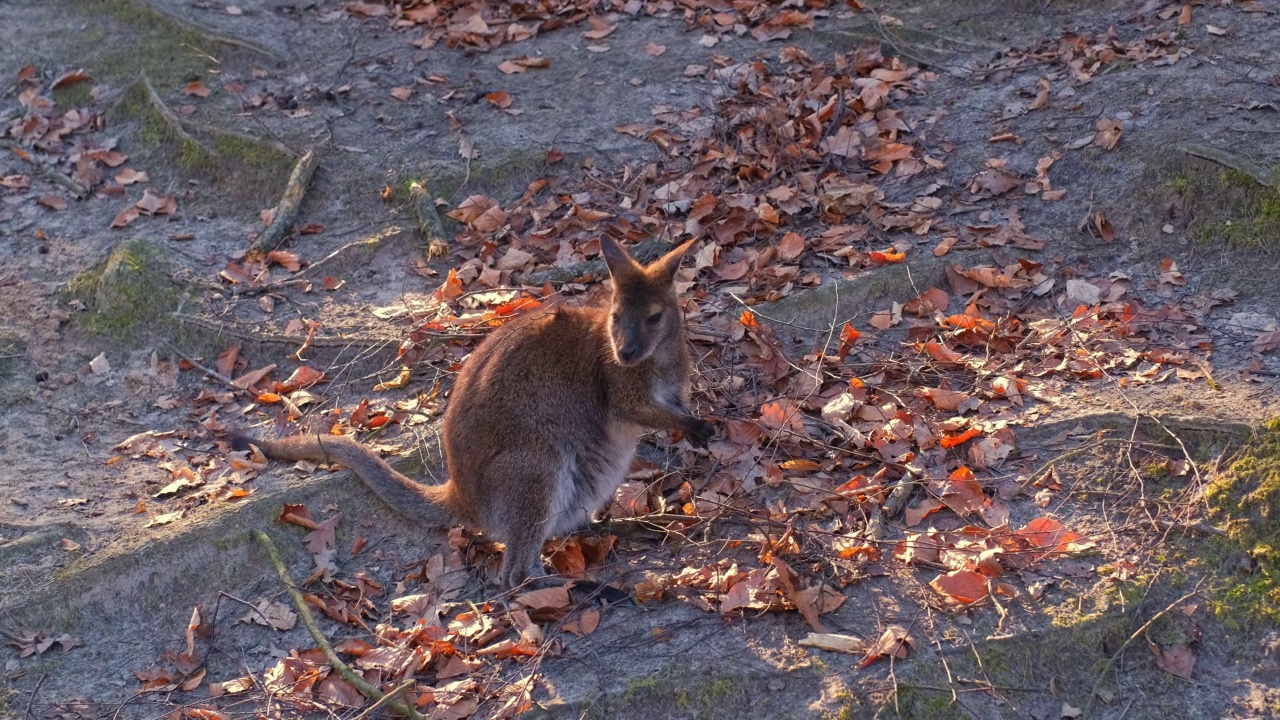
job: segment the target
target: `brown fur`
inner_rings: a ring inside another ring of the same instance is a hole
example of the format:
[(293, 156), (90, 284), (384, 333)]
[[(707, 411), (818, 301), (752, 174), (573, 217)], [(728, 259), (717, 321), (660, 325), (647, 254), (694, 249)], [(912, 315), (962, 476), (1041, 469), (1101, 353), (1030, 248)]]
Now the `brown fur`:
[(498, 581), (505, 587), (512, 587), (541, 572), (540, 551), (545, 539), (581, 528), (606, 505), (628, 470), (640, 434), (651, 430), (680, 429), (696, 443), (705, 443), (714, 429), (687, 410), (691, 361), (672, 279), (689, 242), (645, 268), (636, 263), (618, 243), (602, 237), (602, 250), (614, 284), (609, 307), (563, 308), (515, 320), (494, 331), (474, 352), (457, 379), (444, 420), (443, 439), (450, 480), (442, 486), (424, 486), (399, 473), (366, 448), (348, 438), (311, 435), (276, 441), (254, 441), (268, 457), (284, 460), (336, 461), (352, 469), (385, 501), (403, 514), (437, 526), (456, 520), (480, 529), (507, 546)]

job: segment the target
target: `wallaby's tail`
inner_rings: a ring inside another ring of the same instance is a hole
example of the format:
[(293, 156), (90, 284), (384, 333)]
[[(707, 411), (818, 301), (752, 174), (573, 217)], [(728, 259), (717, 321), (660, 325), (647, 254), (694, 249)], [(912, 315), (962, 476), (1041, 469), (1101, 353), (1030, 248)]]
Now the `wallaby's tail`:
[(385, 502), (405, 517), (436, 527), (446, 527), (457, 522), (458, 514), (454, 509), (456, 501), (452, 485), (424, 485), (395, 470), (375, 453), (349, 437), (312, 434), (292, 437), (280, 440), (263, 440), (240, 434), (232, 434), (231, 447), (237, 450), (248, 449), (249, 444), (255, 445), (270, 459), (295, 462), (301, 460), (322, 463), (338, 463), (350, 469)]

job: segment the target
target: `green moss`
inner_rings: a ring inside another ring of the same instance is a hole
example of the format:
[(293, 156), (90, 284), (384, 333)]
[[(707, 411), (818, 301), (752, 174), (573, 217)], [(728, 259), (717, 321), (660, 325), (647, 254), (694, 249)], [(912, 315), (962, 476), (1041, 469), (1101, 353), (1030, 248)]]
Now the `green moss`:
[(154, 332), (162, 330), (172, 322), (171, 314), (177, 303), (178, 289), (171, 279), (168, 265), (156, 244), (142, 239), (135, 239), (116, 248), (101, 266), (74, 278), (68, 285), (68, 292), (92, 311), (86, 323), (89, 330), (121, 340), (131, 339), (141, 329)]
[(273, 204), (284, 186), (295, 160), (292, 156), (270, 143), (233, 133), (210, 128), (177, 127), (155, 106), (142, 82), (135, 82), (115, 106), (108, 120), (111, 125), (135, 124), (134, 140), (128, 149), (137, 163), (151, 167), (179, 169), (182, 173), (170, 180), (199, 179), (215, 192), (201, 194), (211, 199), (263, 206)]
[(630, 682), (624, 691), (623, 695), (625, 699), (630, 699), (638, 695), (656, 691), (658, 688), (658, 679), (652, 675), (648, 677), (635, 678)]
[(214, 58), (219, 52), (220, 44), (193, 30), (175, 22), (151, 8), (147, 3), (130, 0), (78, 0), (71, 5), (94, 21), (85, 22), (78, 46), (87, 50), (84, 62), (97, 79), (119, 83), (131, 79), (144, 72), (158, 85), (166, 87), (217, 66)]
[(91, 92), (92, 85), (81, 82), (53, 90), (51, 98), (60, 109), (67, 109), (86, 106), (93, 103)]
[(1177, 175), (1166, 184), (1169, 190), (1181, 201), (1192, 220), (1191, 235), (1202, 244), (1221, 242), (1234, 249), (1272, 249), (1280, 236), (1280, 191), (1261, 185), (1249, 175), (1234, 169), (1218, 170), (1204, 170)]
[(1205, 493), (1210, 507), (1210, 522), (1226, 534), (1190, 546), (1187, 550), (1199, 567), (1214, 572), (1218, 590), (1211, 599), (1211, 608), (1227, 624), (1238, 627), (1262, 620), (1280, 623), (1280, 502), (1280, 421), (1272, 421), (1257, 437), (1243, 448), (1229, 468), (1211, 481)]

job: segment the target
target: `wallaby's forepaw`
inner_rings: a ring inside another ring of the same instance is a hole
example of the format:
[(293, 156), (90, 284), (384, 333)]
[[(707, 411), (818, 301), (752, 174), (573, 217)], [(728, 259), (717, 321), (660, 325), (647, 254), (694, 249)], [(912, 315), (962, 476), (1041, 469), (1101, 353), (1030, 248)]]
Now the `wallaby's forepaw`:
[(715, 428), (713, 424), (705, 420), (697, 418), (691, 418), (682, 430), (690, 443), (697, 447), (705, 447), (715, 432)]

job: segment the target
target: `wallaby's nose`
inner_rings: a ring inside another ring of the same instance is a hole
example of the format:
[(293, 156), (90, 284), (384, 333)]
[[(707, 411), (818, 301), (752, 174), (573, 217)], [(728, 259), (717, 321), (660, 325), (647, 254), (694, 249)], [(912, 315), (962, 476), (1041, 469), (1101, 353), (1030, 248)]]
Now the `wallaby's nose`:
[(635, 345), (625, 345), (618, 350), (618, 354), (621, 361), (626, 362), (632, 362), (640, 355), (640, 348)]

